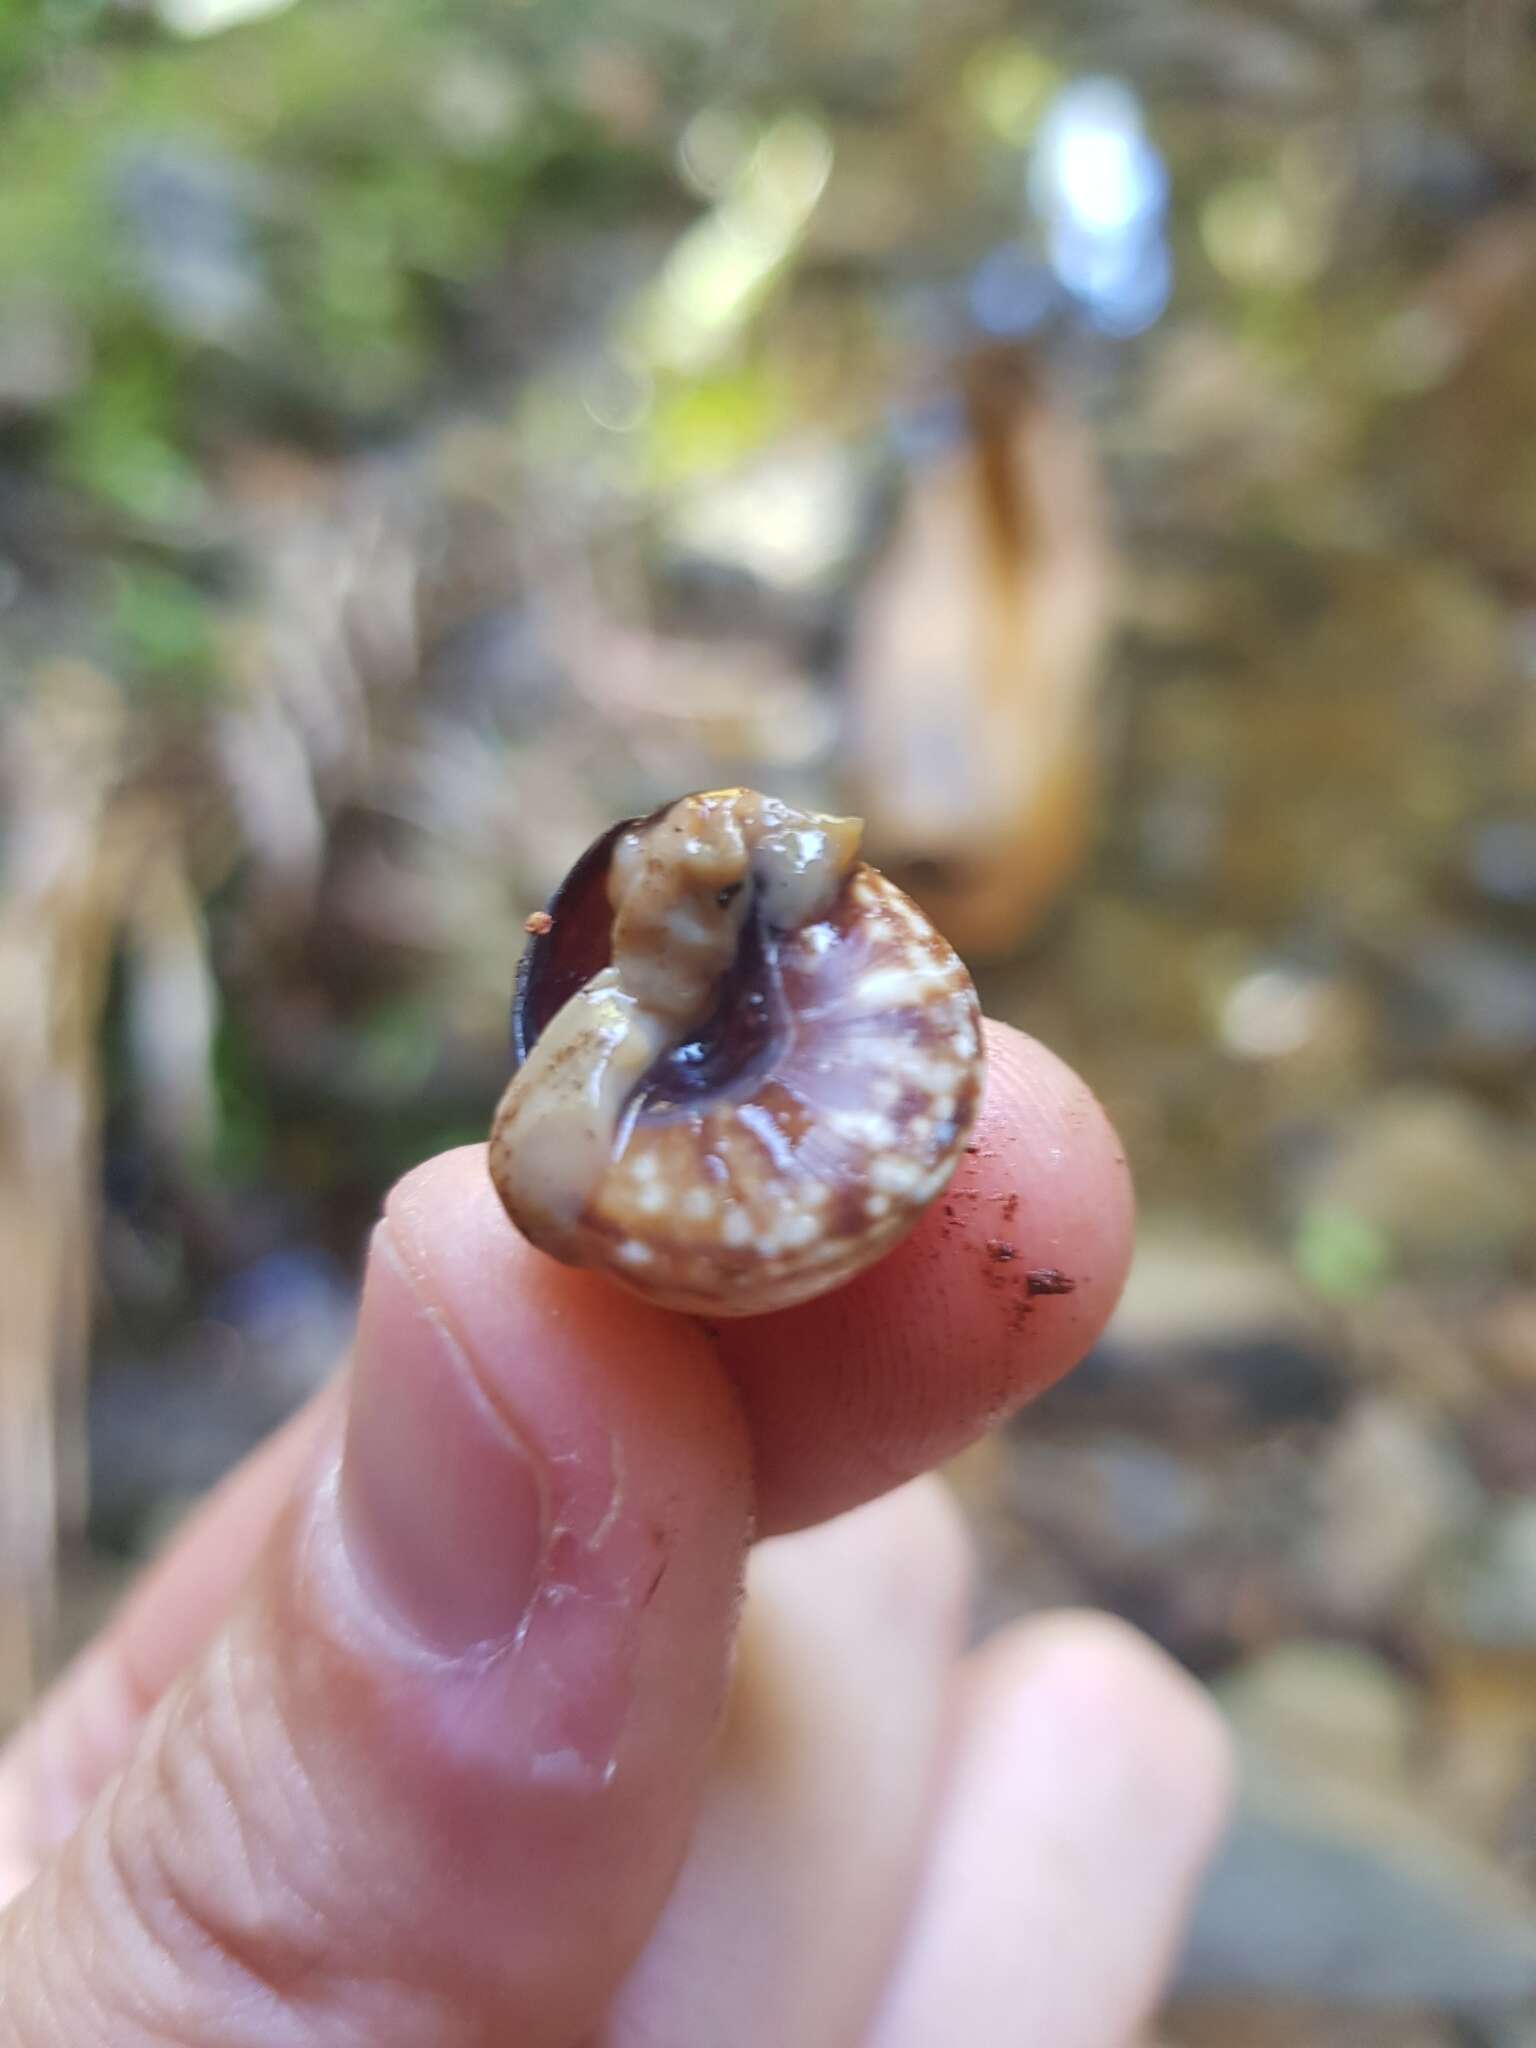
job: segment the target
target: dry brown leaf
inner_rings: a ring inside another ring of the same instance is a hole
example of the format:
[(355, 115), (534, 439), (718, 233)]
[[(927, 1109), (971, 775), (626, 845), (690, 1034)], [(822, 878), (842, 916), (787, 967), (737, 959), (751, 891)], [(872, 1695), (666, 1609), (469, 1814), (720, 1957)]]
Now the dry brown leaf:
[(962, 950), (976, 956), (1008, 953), (1024, 940), (1080, 862), (1092, 827), (1098, 751), (1098, 691), (1111, 603), (1110, 557), (1092, 462), (1082, 432), (1052, 401), (1026, 357), (989, 351), (967, 363), (962, 376), (968, 431), (956, 449), (913, 477), (891, 541), (859, 600), (850, 665), (853, 802), (867, 819), (870, 856), (909, 889)]

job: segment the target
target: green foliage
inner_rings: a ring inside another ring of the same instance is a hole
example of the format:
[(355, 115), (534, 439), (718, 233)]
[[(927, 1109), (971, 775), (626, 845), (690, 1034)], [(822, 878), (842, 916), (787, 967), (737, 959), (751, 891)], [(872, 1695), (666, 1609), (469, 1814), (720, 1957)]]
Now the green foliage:
[(125, 328), (110, 373), (94, 377), (63, 412), (56, 443), (59, 475), (89, 492), (142, 528), (177, 527), (195, 517), (203, 501), (198, 471), (178, 441), (178, 409), (174, 365), (167, 353), (152, 346), (135, 346)]
[(207, 686), (214, 679), (214, 641), (208, 601), (184, 576), (158, 567), (121, 564), (111, 569), (109, 614), (111, 646), (116, 671), (156, 683), (195, 688)]
[(663, 489), (695, 476), (725, 470), (754, 453), (793, 415), (793, 395), (780, 374), (758, 364), (748, 364), (675, 382), (659, 397), (647, 435), (654, 480)]
[(1392, 1265), (1392, 1248), (1376, 1225), (1347, 1208), (1334, 1204), (1312, 1203), (1299, 1220), (1292, 1251), (1298, 1271), (1309, 1286), (1326, 1299), (1345, 1302), (1369, 1298), (1385, 1283)]
[(0, 257), (13, 297), (41, 305), (82, 339), (90, 374), (51, 404), (58, 475), (133, 526), (157, 530), (194, 512), (198, 472), (230, 416), (287, 433), (306, 421), (339, 433), (404, 422), (440, 373), (463, 296), (488, 269), (503, 263), (531, 208), (596, 212), (632, 206), (643, 189), (646, 152), (580, 104), (580, 22), (542, 6), (319, 0), (200, 41), (179, 40), (147, 13), (129, 15), (92, 0), (50, 0), (8, 12), (0, 23), (0, 100), (8, 126), (7, 175), (0, 189)]
[(264, 1090), (261, 1058), (235, 1008), (227, 1004), (221, 1012), (214, 1048), (213, 1077), (218, 1114), (211, 1169), (217, 1180), (234, 1187), (259, 1183), (270, 1171), (273, 1136), (272, 1112)]
[(439, 1052), (440, 1019), (433, 1005), (419, 996), (378, 1003), (363, 1020), (357, 1034), (358, 1084), (382, 1100), (409, 1100), (420, 1091), (436, 1063)]

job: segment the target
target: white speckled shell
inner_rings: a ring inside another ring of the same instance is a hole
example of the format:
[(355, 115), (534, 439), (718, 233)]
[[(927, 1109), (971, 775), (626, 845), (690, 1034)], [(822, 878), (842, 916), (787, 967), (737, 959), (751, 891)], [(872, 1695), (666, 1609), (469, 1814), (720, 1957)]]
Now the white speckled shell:
[[(961, 960), (908, 899), (879, 873), (861, 864), (853, 870), (828, 918), (780, 937), (776, 961), (789, 1033), (771, 1072), (706, 1103), (643, 1115), (630, 1124), (579, 1222), (573, 1248), (580, 1263), (605, 1270), (654, 1302), (707, 1316), (747, 1315), (787, 1306), (839, 1286), (891, 1249), (944, 1187), (961, 1155), (977, 1106), (983, 1062), (976, 992)], [(510, 1164), (492, 1131), (490, 1171), (515, 1222), (519, 1204)]]

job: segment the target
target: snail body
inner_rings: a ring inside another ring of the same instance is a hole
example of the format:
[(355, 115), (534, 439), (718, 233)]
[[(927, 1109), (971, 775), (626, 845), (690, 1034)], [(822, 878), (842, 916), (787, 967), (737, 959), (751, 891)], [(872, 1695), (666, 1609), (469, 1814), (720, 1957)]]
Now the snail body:
[(497, 1109), (490, 1142), (491, 1175), (510, 1217), (535, 1245), (567, 1263), (599, 1268), (662, 1305), (707, 1315), (747, 1315), (785, 1306), (839, 1286), (892, 1247), (946, 1184), (963, 1150), (980, 1091), (981, 1041), (976, 994), (961, 960), (900, 891), (858, 858), (860, 823), (802, 811), (738, 788), (685, 797), (652, 818), (615, 827), (573, 870), (523, 957), (513, 1026), (519, 1065)]

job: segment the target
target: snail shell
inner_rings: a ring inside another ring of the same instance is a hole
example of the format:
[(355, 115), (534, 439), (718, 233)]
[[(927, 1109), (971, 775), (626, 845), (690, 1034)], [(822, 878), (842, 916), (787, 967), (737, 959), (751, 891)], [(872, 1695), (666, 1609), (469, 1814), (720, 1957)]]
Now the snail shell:
[(542, 917), (531, 921), (514, 1004), (515, 1073), (494, 1115), (489, 1171), (511, 1219), (534, 1244), (563, 1262), (600, 1269), (661, 1304), (706, 1315), (747, 1315), (785, 1306), (839, 1286), (890, 1249), (945, 1186), (962, 1152), (978, 1100), (982, 1058), (977, 994), (959, 957), (900, 890), (858, 858), (861, 822), (799, 811), (749, 790), (729, 789), (686, 797), (650, 818), (616, 825), (576, 865)]

